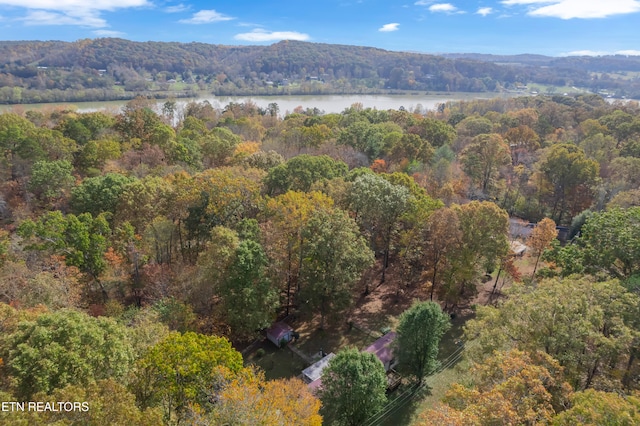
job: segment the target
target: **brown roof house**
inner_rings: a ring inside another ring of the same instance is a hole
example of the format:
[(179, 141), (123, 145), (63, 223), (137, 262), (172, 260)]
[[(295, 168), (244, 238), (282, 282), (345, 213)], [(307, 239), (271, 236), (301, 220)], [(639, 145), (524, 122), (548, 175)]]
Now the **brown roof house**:
[(268, 340), (274, 343), (277, 347), (281, 347), (287, 344), (294, 338), (296, 334), (294, 330), (287, 324), (283, 322), (275, 322), (267, 331), (266, 335)]
[(393, 354), (392, 347), (392, 343), (398, 335), (393, 331), (386, 334), (377, 340), (371, 345), (364, 350), (364, 352), (373, 353), (382, 363), (387, 372), (395, 367), (398, 363)]

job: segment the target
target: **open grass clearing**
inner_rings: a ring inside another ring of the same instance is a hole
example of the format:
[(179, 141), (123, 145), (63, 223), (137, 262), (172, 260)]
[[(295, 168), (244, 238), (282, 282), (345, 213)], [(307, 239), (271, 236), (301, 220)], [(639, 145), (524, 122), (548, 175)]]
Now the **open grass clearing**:
[[(245, 357), (245, 365), (254, 365), (260, 367), (265, 373), (265, 377), (269, 380), (297, 377), (301, 372), (306, 366), (305, 362), (298, 356), (291, 351), (285, 348), (278, 349), (269, 341), (265, 339), (257, 348)], [(264, 355), (259, 357), (260, 349), (264, 350)]]

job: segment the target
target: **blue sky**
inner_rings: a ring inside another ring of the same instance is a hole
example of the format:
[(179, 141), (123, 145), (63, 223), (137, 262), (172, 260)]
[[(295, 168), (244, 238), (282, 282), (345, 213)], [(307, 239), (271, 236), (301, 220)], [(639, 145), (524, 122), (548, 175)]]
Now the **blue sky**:
[(390, 50), (433, 53), (468, 52), (503, 54), (535, 53), (556, 56), (572, 54), (640, 54), (640, 0), (495, 0), (473, 1), (454, 0), (444, 1), (345, 0), (221, 1), (187, 0), (0, 0), (0, 40), (59, 40), (72, 41), (85, 38), (120, 37), (137, 41), (157, 41), (200, 42), (229, 45), (270, 44), (283, 39), (304, 40), (314, 42), (372, 46)]

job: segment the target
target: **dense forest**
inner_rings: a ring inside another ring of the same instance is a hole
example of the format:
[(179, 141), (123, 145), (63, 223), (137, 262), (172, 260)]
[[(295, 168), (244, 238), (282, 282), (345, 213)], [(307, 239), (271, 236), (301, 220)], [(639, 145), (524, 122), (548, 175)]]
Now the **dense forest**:
[[(425, 390), (429, 376), (451, 366), (437, 354), (453, 318), (468, 318), (458, 343), (460, 383), (452, 383), (443, 400), (418, 410), (405, 423), (465, 425), (522, 424), (636, 424), (640, 423), (640, 105), (633, 101), (608, 103), (598, 95), (529, 97), (448, 103), (433, 111), (364, 109), (359, 103), (332, 115), (300, 108), (282, 117), (276, 103), (263, 110), (251, 103), (232, 103), (218, 110), (206, 102), (177, 107), (175, 102), (136, 97), (120, 113), (81, 112), (60, 108), (0, 114), (0, 397), (2, 401), (89, 402), (88, 410), (1, 410), (0, 424), (137, 425), (177, 424), (363, 425), (386, 410), (392, 398), (382, 363), (364, 348), (375, 333), (364, 326), (393, 328), (398, 335), (393, 346), (403, 389)], [(263, 346), (263, 330), (283, 318), (299, 331), (298, 354), (337, 352), (322, 377), (322, 387), (314, 392), (298, 378), (301, 368), (284, 373), (277, 368), (297, 365), (295, 352)], [(523, 258), (515, 249), (514, 240), (529, 247)], [(100, 59), (87, 55), (86, 65), (101, 67)]]
[(290, 41), (284, 41), (268, 46), (224, 46), (199, 43), (137, 42), (111, 38), (79, 40), (75, 42), (45, 41), (0, 42), (0, 104), (132, 99), (139, 94), (158, 98), (194, 96), (199, 90), (219, 95), (234, 95), (379, 93), (397, 90), (455, 92), (516, 91), (535, 83), (549, 88), (575, 88), (589, 92), (606, 92), (621, 97), (640, 98), (639, 59), (635, 57), (618, 56), (601, 58), (580, 57), (558, 58), (524, 55), (507, 57), (484, 55), (451, 55), (447, 57), (424, 54), (387, 51), (375, 48)]

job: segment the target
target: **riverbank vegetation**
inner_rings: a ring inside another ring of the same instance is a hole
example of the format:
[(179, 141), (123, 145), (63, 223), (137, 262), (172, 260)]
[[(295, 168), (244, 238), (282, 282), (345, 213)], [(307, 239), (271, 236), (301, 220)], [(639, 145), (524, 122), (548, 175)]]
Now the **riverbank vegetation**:
[[(322, 391), (314, 395), (291, 371), (269, 381), (257, 366), (264, 350), (243, 358), (241, 351), (259, 347), (263, 330), (283, 317), (301, 333), (297, 351), (305, 361), (314, 353), (336, 352), (341, 364), (331, 365), (332, 380), (339, 385), (352, 376), (362, 379), (356, 368), (378, 360), (349, 345), (370, 344), (387, 326), (404, 335), (397, 339), (404, 385), (428, 389), (428, 375), (456, 365), (463, 383), (452, 385), (442, 402), (412, 416), (418, 424), (484, 424), (507, 423), (544, 424), (599, 423), (601, 418), (613, 418), (612, 425), (638, 422), (639, 361), (638, 224), (640, 217), (640, 106), (635, 102), (608, 103), (598, 95), (544, 96), (447, 103), (435, 111), (366, 109), (357, 103), (337, 114), (299, 108), (283, 117), (276, 103), (262, 109), (249, 102), (215, 108), (206, 102), (178, 106), (170, 100), (158, 107), (152, 99), (136, 98), (117, 114), (56, 109), (0, 114), (0, 388), (3, 401), (89, 400), (92, 414), (105, 424), (252, 423), (259, 417), (269, 424), (320, 424), (322, 413), (327, 419), (367, 424), (385, 404), (383, 372), (364, 384), (377, 398), (345, 417), (339, 404), (362, 400), (362, 387), (338, 401)], [(85, 413), (1, 413), (0, 422), (14, 425), (53, 422), (86, 423)], [(434, 336), (423, 336), (430, 358), (417, 360), (407, 343), (415, 318), (433, 318)], [(437, 362), (437, 335), (447, 339), (447, 314), (467, 319), (464, 337), (443, 342), (454, 356)], [(532, 248), (522, 259), (516, 240)]]

